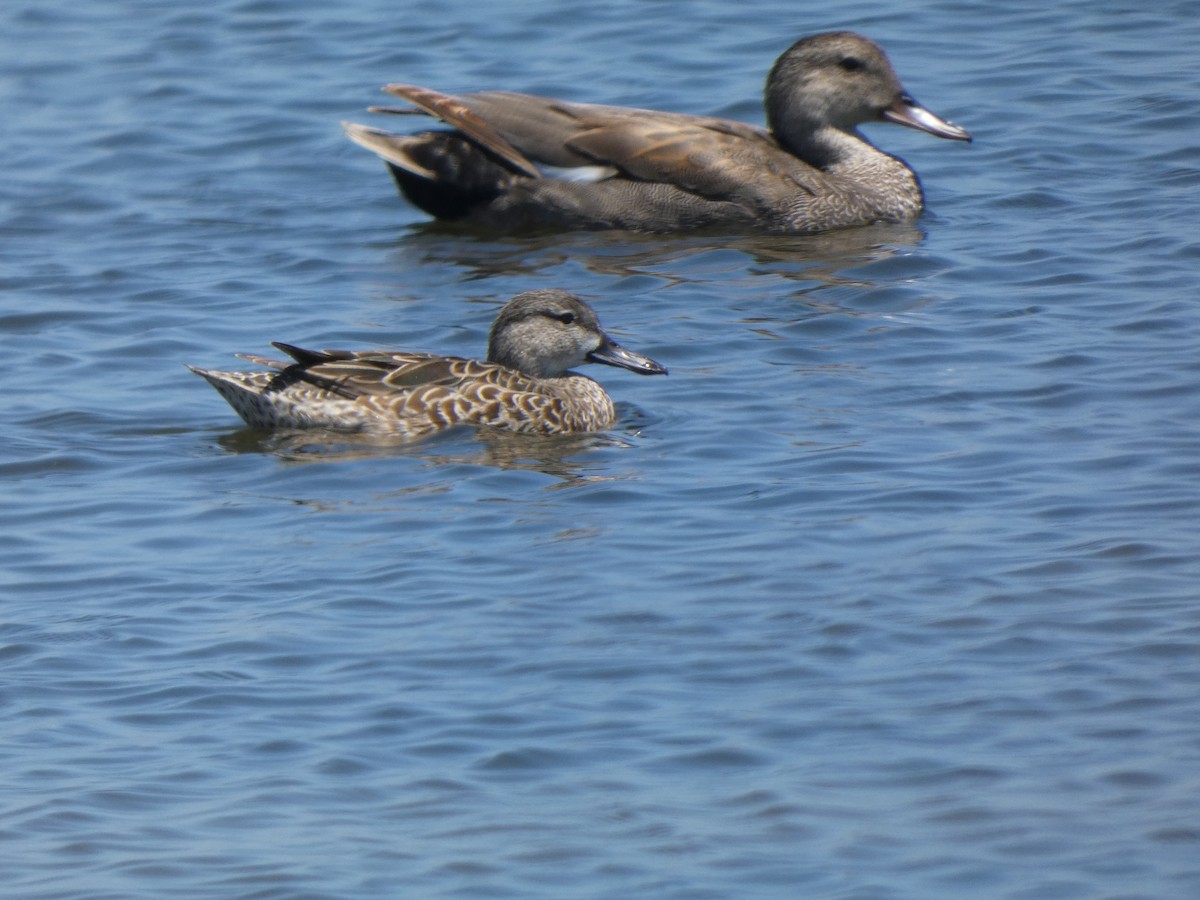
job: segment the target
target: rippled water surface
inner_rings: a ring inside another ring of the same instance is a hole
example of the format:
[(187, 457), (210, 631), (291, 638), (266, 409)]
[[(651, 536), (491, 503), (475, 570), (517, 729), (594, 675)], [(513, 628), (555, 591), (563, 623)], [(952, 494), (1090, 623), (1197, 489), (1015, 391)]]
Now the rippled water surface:
[[(15, 1), (0, 28), (0, 109), (6, 174), (0, 182), (0, 428), (0, 879), (11, 897), (1195, 898), (1200, 895), (1200, 248), (1195, 219), (1200, 186), (1200, 20), (1192, 3), (921, 3), (894, 10), (876, 3), (526, 3), (222, 0), (210, 3)], [(881, 41), (916, 97), (977, 135), (969, 147), (882, 125), (869, 134), (922, 173), (931, 210), (916, 223), (807, 238), (579, 234), (497, 239), (432, 227), (397, 197), (380, 162), (340, 137), (339, 119), (366, 121), (380, 83), (405, 80), (457, 91), (486, 86), (759, 120), (762, 75), (793, 37), (828, 28), (857, 28)], [(555, 286), (582, 292), (618, 339), (668, 365), (668, 379), (596, 371), (617, 400), (622, 422), (607, 434), (548, 439), (456, 432), (408, 448), (251, 433), (183, 363), (220, 366), (275, 339), (320, 346), (393, 346), (478, 355), (498, 304), (521, 289)]]

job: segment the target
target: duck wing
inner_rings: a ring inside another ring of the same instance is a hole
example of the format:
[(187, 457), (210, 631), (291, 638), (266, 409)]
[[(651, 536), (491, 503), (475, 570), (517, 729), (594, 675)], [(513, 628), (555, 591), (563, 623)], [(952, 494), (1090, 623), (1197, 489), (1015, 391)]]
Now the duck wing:
[(670, 184), (702, 197), (772, 207), (780, 198), (794, 194), (798, 188), (815, 195), (823, 174), (782, 149), (767, 131), (722, 119), (674, 116), (667, 118), (643, 116), (596, 122), (567, 141), (569, 148), (599, 164), (613, 165), (632, 180)]
[(571, 102), (515, 92), (493, 91), (451, 96), (416, 86), (392, 84), (383, 89), (414, 104), (418, 109), (373, 108), (378, 112), (408, 113), (421, 112), (440, 118), (526, 174), (540, 174), (537, 164), (562, 168), (603, 167), (632, 180), (669, 184), (712, 199), (747, 201), (756, 204), (773, 202), (775, 194), (795, 193), (797, 186), (810, 193), (818, 192), (821, 173), (784, 151), (766, 129), (733, 120), (635, 108)]
[(244, 357), (282, 371), (281, 388), (303, 383), (347, 399), (371, 396), (403, 394), (434, 387), (457, 391), (484, 385), (489, 385), (510, 390), (529, 390), (532, 382), (528, 376), (502, 366), (477, 360), (423, 353), (376, 350), (356, 351), (306, 349), (276, 341), (274, 346), (291, 356), (294, 362), (289, 364), (257, 357)]
[(503, 366), (473, 359), (388, 351), (315, 351), (275, 344), (298, 361), (275, 375), (268, 390), (281, 390), (307, 404), (321, 405), (334, 398), (351, 401), (381, 419), (403, 423), (404, 432), (418, 434), (455, 424), (494, 425), (516, 431), (553, 432), (572, 429), (571, 411), (563, 399), (546, 392), (531, 377)]

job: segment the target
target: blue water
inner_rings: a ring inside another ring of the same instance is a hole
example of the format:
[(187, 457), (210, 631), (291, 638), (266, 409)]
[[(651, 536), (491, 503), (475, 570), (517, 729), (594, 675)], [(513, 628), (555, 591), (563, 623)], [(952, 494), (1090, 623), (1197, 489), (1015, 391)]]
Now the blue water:
[[(16, 1), (0, 26), (0, 337), (0, 713), (0, 882), (9, 897), (965, 898), (1193, 898), (1200, 895), (1200, 247), (1195, 216), (1200, 193), (1200, 20), (1194, 3), (816, 4), (473, 2), (215, 0), (211, 3)], [(856, 28), (883, 43), (914, 96), (977, 135), (970, 148), (882, 124), (870, 136), (921, 172), (931, 209), (916, 223), (813, 238), (642, 237), (618, 233), (491, 239), (439, 231), (397, 197), (382, 164), (339, 134), (393, 80), (457, 90), (493, 87), (758, 120), (762, 75), (792, 38), (828, 28)], [(617, 400), (622, 422), (607, 434), (548, 439), (456, 432), (407, 448), (253, 434), (184, 363), (222, 366), (277, 339), (319, 346), (390, 346), (478, 355), (497, 306), (518, 290), (552, 285), (584, 293), (615, 337), (670, 367), (668, 379), (595, 371)]]

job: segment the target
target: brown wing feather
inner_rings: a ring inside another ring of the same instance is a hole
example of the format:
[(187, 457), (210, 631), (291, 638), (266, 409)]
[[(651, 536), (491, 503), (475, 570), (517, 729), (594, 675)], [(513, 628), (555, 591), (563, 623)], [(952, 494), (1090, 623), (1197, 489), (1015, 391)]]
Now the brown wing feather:
[(510, 390), (535, 390), (535, 381), (519, 372), (494, 364), (470, 359), (419, 353), (380, 351), (316, 351), (287, 347), (289, 354), (306, 362), (288, 365), (260, 358), (253, 360), (283, 371), (289, 383), (301, 381), (344, 397), (407, 394), (425, 388), (436, 387), (457, 390), (470, 385), (491, 385)]
[(716, 199), (744, 199), (759, 205), (769, 205), (794, 192), (797, 186), (810, 193), (816, 193), (821, 173), (781, 150), (765, 132), (727, 127), (737, 123), (699, 119), (666, 123), (646, 117), (602, 123), (569, 139), (568, 147), (597, 161), (615, 166), (631, 177), (644, 181), (673, 184), (698, 195)]
[(782, 150), (769, 132), (758, 126), (721, 118), (567, 101), (513, 92), (491, 91), (455, 96), (414, 85), (389, 84), (383, 90), (446, 122), (532, 178), (542, 175), (531, 158), (555, 167), (597, 164), (614, 167), (635, 180), (675, 185), (696, 195), (721, 200), (741, 200), (758, 205), (778, 203), (778, 197), (795, 191), (796, 186), (815, 194), (821, 175)]
[(407, 100), (430, 115), (440, 119), (455, 128), (523, 173), (535, 178), (541, 177), (541, 171), (524, 155), (483, 118), (477, 115), (464, 103), (454, 96), (418, 86), (401, 84), (390, 84), (383, 87), (384, 91)]
[(394, 390), (409, 390), (426, 385), (451, 385), (460, 382), (462, 376), (455, 371), (454, 360), (434, 357), (424, 361), (418, 360), (391, 369), (381, 380), (381, 386)]

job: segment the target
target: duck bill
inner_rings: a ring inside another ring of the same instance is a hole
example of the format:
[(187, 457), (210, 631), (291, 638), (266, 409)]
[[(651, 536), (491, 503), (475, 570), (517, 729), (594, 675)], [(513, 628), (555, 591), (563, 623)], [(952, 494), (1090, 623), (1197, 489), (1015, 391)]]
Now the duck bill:
[(969, 132), (959, 126), (937, 116), (924, 107), (907, 94), (901, 94), (891, 105), (882, 111), (881, 118), (887, 121), (920, 130), (941, 138), (969, 142), (973, 139)]
[(643, 375), (667, 375), (667, 369), (655, 361), (643, 355), (622, 347), (609, 339), (605, 339), (600, 346), (588, 354), (587, 359), (591, 362), (609, 365), (624, 368)]

